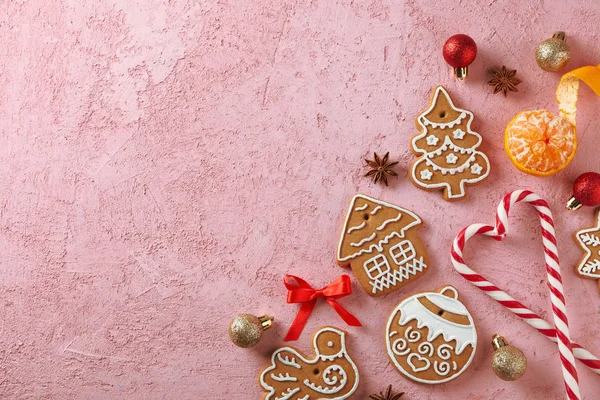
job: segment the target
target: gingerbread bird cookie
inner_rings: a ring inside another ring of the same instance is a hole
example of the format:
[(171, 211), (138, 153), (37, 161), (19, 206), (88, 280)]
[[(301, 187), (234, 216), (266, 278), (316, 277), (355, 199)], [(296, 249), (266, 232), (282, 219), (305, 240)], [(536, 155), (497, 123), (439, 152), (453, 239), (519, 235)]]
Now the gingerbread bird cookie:
[(346, 332), (333, 327), (322, 327), (313, 336), (314, 357), (309, 358), (291, 347), (280, 348), (273, 353), (271, 360), (271, 365), (262, 372), (259, 379), (264, 390), (268, 392), (263, 399), (268, 400), (304, 400), (331, 399), (339, 400), (348, 399), (356, 391), (359, 381), (359, 374), (355, 364), (349, 356), (346, 349)]

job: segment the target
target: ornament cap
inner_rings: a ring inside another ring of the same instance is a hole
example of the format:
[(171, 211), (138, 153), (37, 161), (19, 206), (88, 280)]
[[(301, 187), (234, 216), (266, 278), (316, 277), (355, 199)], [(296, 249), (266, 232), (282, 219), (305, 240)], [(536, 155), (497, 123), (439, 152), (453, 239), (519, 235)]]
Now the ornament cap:
[(566, 36), (565, 32), (561, 31), (558, 31), (554, 33), (552, 37), (556, 39), (563, 40), (561, 41), (566, 41)]
[(459, 68), (454, 68), (454, 74), (458, 81), (462, 82), (463, 81), (466, 79), (468, 72), (468, 67), (461, 67)]
[(492, 340), (492, 345), (495, 351), (499, 349), (508, 345), (508, 344), (504, 338), (499, 334), (497, 333), (493, 335)]
[(582, 207), (582, 203), (578, 201), (575, 197), (571, 197), (568, 201), (566, 205), (566, 209), (574, 211), (577, 210)]
[(265, 331), (271, 328), (273, 324), (274, 318), (273, 316), (265, 315), (261, 316), (259, 316), (258, 319), (260, 321), (262, 330)]

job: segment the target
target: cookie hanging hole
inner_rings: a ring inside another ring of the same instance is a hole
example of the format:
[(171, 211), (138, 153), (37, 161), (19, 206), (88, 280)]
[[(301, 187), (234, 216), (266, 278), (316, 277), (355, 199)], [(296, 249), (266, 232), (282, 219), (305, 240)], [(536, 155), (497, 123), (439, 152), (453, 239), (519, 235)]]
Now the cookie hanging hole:
[(365, 213), (363, 216), (364, 220), (369, 220), (369, 214)]
[(440, 112), (439, 116), (441, 117), (439, 118), (444, 118), (446, 117), (446, 113), (447, 112), (443, 111), (441, 112)]
[(437, 314), (438, 316), (442, 317), (444, 313), (444, 310), (440, 309)]
[(320, 371), (318, 368), (315, 368), (313, 371), (314, 375), (319, 375)]

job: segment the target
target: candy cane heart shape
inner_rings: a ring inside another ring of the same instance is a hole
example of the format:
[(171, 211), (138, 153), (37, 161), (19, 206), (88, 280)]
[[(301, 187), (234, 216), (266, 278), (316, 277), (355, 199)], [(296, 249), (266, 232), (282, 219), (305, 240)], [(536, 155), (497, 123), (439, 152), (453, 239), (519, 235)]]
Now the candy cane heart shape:
[[(596, 373), (600, 375), (600, 359), (576, 343), (571, 341), (570, 336), (557, 248), (553, 219), (547, 201), (530, 191), (520, 190), (508, 194), (499, 205), (496, 216), (496, 225), (474, 224), (463, 229), (454, 240), (452, 251), (452, 262), (455, 268), (463, 277), (543, 334), (549, 339), (557, 343), (558, 347), (566, 390), (568, 399), (581, 399), (576, 368), (574, 358), (578, 359), (586, 366)], [(548, 322), (466, 265), (463, 256), (463, 251), (468, 240), (477, 235), (489, 236), (497, 240), (503, 240), (507, 233), (508, 215), (511, 207), (518, 202), (528, 203), (536, 209), (540, 217), (547, 275), (549, 284), (554, 324)]]

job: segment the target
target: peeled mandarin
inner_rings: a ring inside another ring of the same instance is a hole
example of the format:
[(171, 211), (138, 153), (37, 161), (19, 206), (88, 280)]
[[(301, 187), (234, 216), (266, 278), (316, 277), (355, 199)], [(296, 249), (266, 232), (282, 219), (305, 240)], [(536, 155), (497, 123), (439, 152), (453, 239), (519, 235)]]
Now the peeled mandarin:
[(532, 111), (524, 111), (518, 114), (508, 125), (505, 132), (505, 149), (510, 159), (517, 168), (526, 173), (538, 176), (547, 176), (555, 174), (565, 168), (574, 157), (577, 146), (575, 128), (564, 118), (545, 110), (536, 110)]

